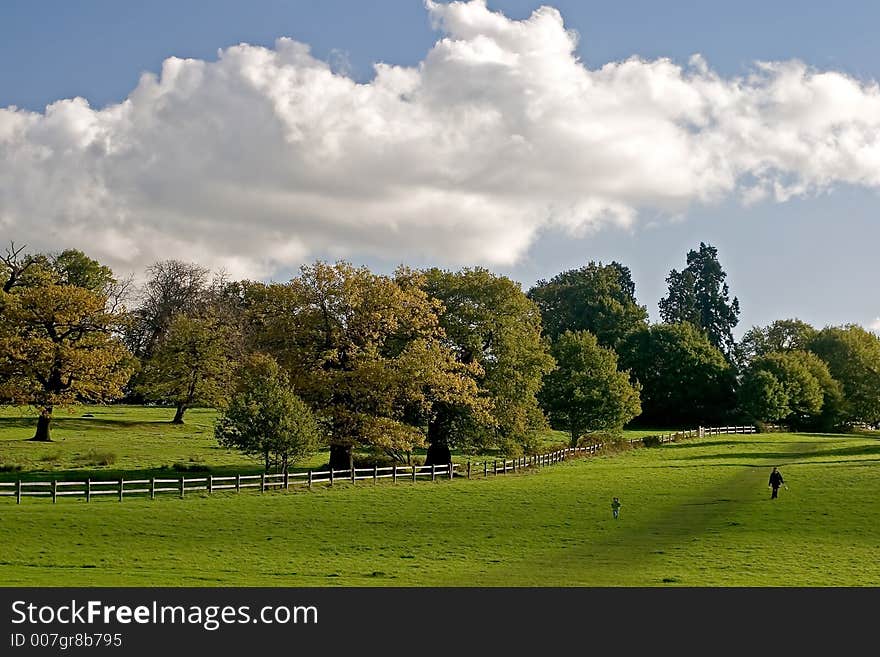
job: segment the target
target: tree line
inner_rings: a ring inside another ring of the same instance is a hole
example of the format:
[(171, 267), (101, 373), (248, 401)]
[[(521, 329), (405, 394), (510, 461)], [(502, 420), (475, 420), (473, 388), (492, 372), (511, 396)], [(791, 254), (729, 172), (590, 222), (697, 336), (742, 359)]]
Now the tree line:
[(221, 410), (214, 432), (220, 444), (241, 449), (282, 469), (329, 444), (331, 468), (350, 468), (355, 450), (367, 450), (406, 462), (417, 448), (427, 448), (426, 463), (447, 463), (452, 451), (521, 453), (535, 450), (537, 433), (549, 427), (566, 431), (571, 444), (618, 435), (624, 426), (674, 427), (747, 422), (782, 422), (796, 429), (829, 431), (880, 422), (880, 337), (855, 324), (817, 329), (793, 317), (748, 330), (739, 342), (733, 338), (740, 311), (738, 298), (732, 297), (715, 247), (703, 243), (687, 253), (685, 267), (669, 272), (667, 294), (659, 302), (661, 322), (649, 323), (647, 308), (638, 303), (630, 270), (620, 263), (590, 262), (523, 290), (517, 282), (481, 267), (416, 270), (403, 265), (388, 276), (346, 262), (306, 264), (287, 282), (236, 281), (194, 263), (166, 259), (149, 266), (139, 287), (78, 250), (32, 254), (10, 243), (0, 261), (0, 404), (31, 405), (39, 411), (34, 440), (49, 440), (53, 408), (77, 403), (119, 401), (173, 405), (173, 423), (183, 423), (188, 408), (208, 405)]

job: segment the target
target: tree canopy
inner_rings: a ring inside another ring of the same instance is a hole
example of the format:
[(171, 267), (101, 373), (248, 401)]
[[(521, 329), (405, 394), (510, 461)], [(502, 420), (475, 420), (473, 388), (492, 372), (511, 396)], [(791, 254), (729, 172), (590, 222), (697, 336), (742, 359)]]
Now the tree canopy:
[(623, 342), (619, 349), (621, 367), (631, 371), (632, 375), (641, 385), (641, 400), (642, 412), (637, 421), (646, 425), (667, 426), (684, 426), (705, 425), (725, 420), (735, 404), (735, 379), (733, 369), (720, 351), (710, 343), (705, 333), (689, 322), (675, 324), (655, 324), (630, 334)]
[(5, 285), (0, 296), (0, 400), (37, 407), (40, 413), (34, 440), (50, 440), (50, 424), (54, 407), (83, 402), (101, 402), (121, 395), (123, 386), (133, 370), (133, 361), (119, 337), (127, 315), (113, 292), (119, 292), (109, 270), (80, 252), (67, 251), (59, 256), (33, 255), (21, 259), (32, 264), (17, 270), (7, 263), (4, 274), (5, 282), (15, 281), (14, 285)]
[(553, 366), (548, 343), (541, 335), (541, 317), (537, 307), (522, 291), (518, 284), (506, 277), (496, 275), (483, 268), (464, 269), (454, 272), (434, 268), (424, 272), (426, 293), (441, 302), (440, 325), (444, 332), (442, 343), (450, 349), (459, 363), (479, 366), (474, 371), (480, 398), (487, 402), (486, 406), (475, 409), (470, 399), (464, 406), (437, 402), (428, 429), (429, 453), (427, 462), (448, 462), (448, 448), (497, 447), (513, 452), (528, 441), (531, 431), (547, 425), (536, 398), (542, 384), (542, 378)]
[(590, 262), (584, 267), (561, 272), (548, 281), (540, 280), (528, 291), (528, 296), (540, 309), (545, 334), (553, 341), (567, 330), (575, 331), (586, 330), (594, 334), (601, 345), (614, 347), (626, 334), (645, 325), (648, 317), (647, 309), (636, 301), (634, 284), (629, 268), (617, 262), (606, 264), (599, 262)]
[(690, 250), (687, 255), (687, 267), (680, 272), (673, 268), (667, 278), (668, 293), (659, 303), (660, 316), (665, 323), (689, 322), (705, 331), (711, 344), (720, 350), (729, 358), (733, 358), (736, 342), (732, 332), (738, 321), (740, 311), (738, 298), (730, 300), (728, 283), (724, 282), (727, 276), (719, 263), (717, 248), (701, 242), (698, 250)]
[(844, 399), (842, 406), (843, 421), (850, 423), (862, 422), (874, 425), (880, 423), (880, 337), (858, 325), (848, 325), (824, 328), (809, 342), (809, 349), (825, 362), (832, 377), (841, 384)]
[(540, 399), (554, 427), (569, 431), (571, 446), (576, 446), (583, 435), (598, 430), (619, 430), (641, 412), (639, 396), (640, 384), (630, 382), (629, 373), (618, 371), (616, 353), (610, 348), (599, 345), (597, 338), (587, 331), (566, 331), (553, 343), (552, 354), (558, 366), (546, 376)]
[(236, 368), (233, 379), (235, 386), (227, 402), (220, 405), (221, 413), (215, 425), (214, 434), (220, 445), (237, 449), (262, 458), (267, 473), (274, 461), (285, 474), (289, 466), (314, 454), (320, 446), (323, 438), (317, 421), (307, 404), (296, 395), (290, 384), (289, 378), (274, 359), (264, 354), (251, 354)]
[(443, 306), (425, 292), (423, 275), (401, 267), (392, 278), (343, 262), (332, 264), (319, 262), (302, 267), (299, 275), (285, 284), (252, 284), (247, 289), (244, 302), (251, 331), (258, 349), (273, 354), (287, 371), (296, 391), (329, 424), (331, 439), (331, 467), (350, 467), (353, 446), (373, 447), (401, 459), (425, 443), (426, 429), (437, 402), (478, 409), (481, 405), (475, 378), (483, 374), (478, 363), (461, 363), (446, 343), (439, 317)]

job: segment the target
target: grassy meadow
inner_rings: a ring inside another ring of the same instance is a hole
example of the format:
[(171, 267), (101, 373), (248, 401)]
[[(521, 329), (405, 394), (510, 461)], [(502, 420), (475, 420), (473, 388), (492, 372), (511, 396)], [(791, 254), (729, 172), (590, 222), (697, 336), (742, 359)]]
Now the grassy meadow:
[[(216, 475), (258, 473), (263, 469), (261, 461), (219, 446), (213, 436), (213, 428), (217, 413), (215, 409), (195, 408), (187, 411), (184, 425), (171, 425), (174, 408), (119, 405), (104, 406), (79, 406), (70, 410), (56, 409), (52, 423), (52, 443), (41, 443), (28, 440), (34, 433), (36, 414), (32, 409), (0, 407), (0, 481), (31, 480), (102, 478), (168, 476), (177, 472), (210, 472)], [(547, 450), (566, 445), (569, 437), (563, 432), (550, 430), (540, 433), (538, 440)], [(297, 464), (295, 470), (317, 469), (328, 462), (329, 448), (324, 448), (306, 461)], [(638, 437), (656, 432), (652, 430), (626, 431), (627, 437)], [(455, 460), (467, 460), (467, 456), (455, 454)], [(414, 455), (418, 459), (425, 451), (421, 450)]]
[[(124, 501), (64, 499), (53, 505), (49, 500), (0, 498), (0, 581), (5, 586), (538, 586), (647, 587), (879, 586), (880, 575), (880, 439), (875, 435), (770, 434), (713, 437), (605, 454), (499, 477), (396, 483), (318, 486), (310, 491), (221, 493)], [(198, 454), (218, 465), (236, 457), (213, 452), (206, 439), (180, 433), (161, 448), (164, 460)], [(772, 501), (766, 483), (772, 465), (779, 465), (788, 486)], [(616, 494), (623, 503), (619, 520), (612, 519), (609, 500)], [(119, 463), (147, 458), (120, 450)]]

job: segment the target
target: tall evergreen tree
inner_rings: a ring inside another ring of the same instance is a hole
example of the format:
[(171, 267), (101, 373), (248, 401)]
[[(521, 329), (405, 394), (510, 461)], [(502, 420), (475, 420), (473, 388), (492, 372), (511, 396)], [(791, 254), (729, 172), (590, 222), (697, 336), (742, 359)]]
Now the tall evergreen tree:
[(717, 248), (701, 242), (698, 250), (691, 250), (687, 255), (687, 267), (680, 272), (673, 268), (667, 278), (668, 295), (659, 301), (660, 314), (663, 321), (670, 324), (688, 322), (696, 325), (705, 332), (711, 344), (721, 350), (729, 360), (734, 355), (735, 341), (732, 331), (737, 324), (740, 311), (739, 303), (736, 297), (730, 300), (729, 288), (725, 280), (727, 275), (723, 270), (718, 259)]

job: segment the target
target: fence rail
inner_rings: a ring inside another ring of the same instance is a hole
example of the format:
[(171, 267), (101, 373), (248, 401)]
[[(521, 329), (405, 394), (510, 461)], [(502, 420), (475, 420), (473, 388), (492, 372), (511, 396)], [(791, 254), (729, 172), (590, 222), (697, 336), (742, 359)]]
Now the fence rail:
[[(14, 497), (19, 505), (24, 497), (49, 497), (53, 503), (60, 497), (84, 497), (88, 503), (93, 496), (115, 495), (120, 502), (131, 496), (155, 498), (157, 494), (174, 493), (183, 499), (188, 493), (251, 489), (256, 487), (262, 492), (270, 490), (288, 490), (295, 487), (311, 489), (313, 485), (332, 485), (336, 482), (355, 482), (391, 478), (393, 482), (406, 481), (416, 482), (419, 478), (452, 479), (457, 476), (466, 478), (496, 476), (531, 468), (549, 466), (573, 457), (593, 455), (605, 447), (605, 443), (594, 444), (508, 459), (436, 465), (400, 465), (332, 470), (310, 470), (306, 472), (247, 475), (185, 477), (171, 478), (127, 479), (68, 481), (64, 480), (0, 482), (0, 497)], [(755, 426), (727, 426), (696, 429), (627, 440), (630, 445), (647, 444), (650, 437), (659, 443), (670, 443), (681, 439), (728, 434), (748, 434), (757, 432)]]

